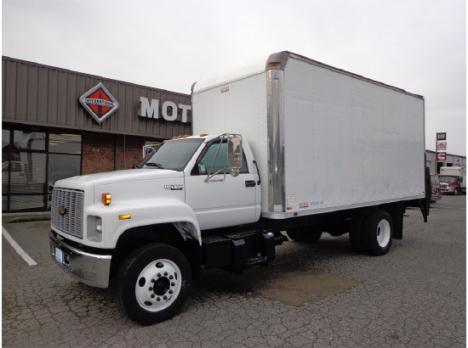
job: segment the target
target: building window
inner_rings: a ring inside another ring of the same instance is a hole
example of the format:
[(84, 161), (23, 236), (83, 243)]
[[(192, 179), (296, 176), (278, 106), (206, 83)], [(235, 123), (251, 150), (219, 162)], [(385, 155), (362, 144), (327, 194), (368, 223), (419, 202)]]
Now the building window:
[(56, 181), (70, 176), (81, 175), (81, 135), (21, 129), (3, 129), (2, 153), (3, 157), (2, 168), (2, 211), (25, 211), (44, 210), (50, 207), (50, 198), (51, 189)]
[(49, 153), (63, 153), (79, 155), (81, 154), (81, 135), (71, 134), (60, 134), (49, 134)]

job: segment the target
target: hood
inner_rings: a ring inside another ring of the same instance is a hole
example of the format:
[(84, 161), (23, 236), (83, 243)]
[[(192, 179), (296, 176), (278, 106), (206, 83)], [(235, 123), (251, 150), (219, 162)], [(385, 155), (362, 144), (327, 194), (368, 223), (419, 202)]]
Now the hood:
[(90, 184), (102, 185), (126, 182), (129, 181), (137, 181), (168, 178), (178, 178), (183, 176), (183, 173), (171, 170), (151, 168), (152, 169), (134, 169), (122, 170), (77, 176), (57, 181), (55, 185), (59, 187), (65, 184), (67, 186), (74, 183), (80, 186), (86, 186)]
[[(73, 177), (57, 181), (54, 186), (58, 188), (63, 188), (83, 190), (85, 193), (86, 204), (91, 204), (100, 202), (102, 193), (107, 192), (112, 194), (114, 206), (123, 200), (134, 199), (139, 200), (149, 198), (168, 196), (182, 200), (184, 196), (183, 186), (184, 182), (184, 176), (183, 172), (163, 169), (134, 169), (100, 173)], [(171, 190), (172, 186), (181, 188), (177, 190)]]

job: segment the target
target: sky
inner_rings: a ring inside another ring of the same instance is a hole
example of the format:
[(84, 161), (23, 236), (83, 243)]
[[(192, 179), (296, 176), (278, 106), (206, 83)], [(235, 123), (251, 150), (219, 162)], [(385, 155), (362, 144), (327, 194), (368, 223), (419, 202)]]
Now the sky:
[(257, 0), (216, 1), (204, 0), (192, 1), (46, 0), (3, 0), (3, 55), (189, 94), (192, 82), (212, 78), (277, 51), (288, 50), (311, 58), (424, 96), (426, 115), (426, 148), (435, 149), (435, 132), (446, 131), (448, 153), (466, 154), (466, 19), (465, 2), (461, 0), (429, 1), (425, 0), (349, 0), (295, 1)]

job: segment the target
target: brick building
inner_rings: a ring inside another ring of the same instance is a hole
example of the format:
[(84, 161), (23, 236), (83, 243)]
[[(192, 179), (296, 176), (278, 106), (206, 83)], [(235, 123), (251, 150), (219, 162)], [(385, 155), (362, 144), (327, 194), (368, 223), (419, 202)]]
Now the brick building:
[(178, 135), (191, 134), (190, 95), (183, 94), (90, 75), (2, 56), (3, 89), (2, 118), (2, 211), (23, 211), (46, 210), (49, 206), (51, 188), (57, 180), (76, 175), (131, 168), (143, 159), (143, 145), (157, 143)]

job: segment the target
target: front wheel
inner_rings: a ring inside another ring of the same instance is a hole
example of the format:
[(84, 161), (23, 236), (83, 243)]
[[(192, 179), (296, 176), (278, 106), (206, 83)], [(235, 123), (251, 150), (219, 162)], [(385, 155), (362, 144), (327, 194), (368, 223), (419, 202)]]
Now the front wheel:
[(141, 248), (130, 255), (122, 264), (119, 271), (119, 300), (123, 309), (131, 319), (143, 325), (147, 325), (166, 320), (174, 316), (183, 304), (191, 279), (190, 266), (185, 256), (177, 249), (171, 246), (163, 244), (152, 244)]

